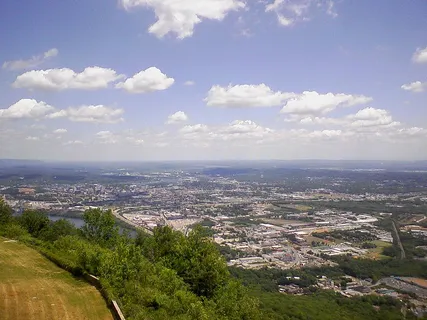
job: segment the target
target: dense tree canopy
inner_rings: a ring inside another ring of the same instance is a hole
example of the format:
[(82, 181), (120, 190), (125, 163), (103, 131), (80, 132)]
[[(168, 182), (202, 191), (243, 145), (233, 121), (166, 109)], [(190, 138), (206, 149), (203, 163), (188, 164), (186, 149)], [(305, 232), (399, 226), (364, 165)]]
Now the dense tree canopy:
[(0, 225), (2, 224), (6, 224), (10, 222), (12, 218), (12, 214), (13, 212), (11, 208), (5, 203), (4, 199), (0, 198)]
[(84, 212), (83, 217), (85, 224), (82, 228), (83, 233), (86, 238), (97, 243), (104, 244), (113, 244), (116, 240), (119, 234), (118, 229), (116, 225), (114, 216), (110, 210), (106, 211), (105, 212), (98, 208), (94, 209), (89, 209)]
[(41, 234), (43, 230), (49, 226), (50, 221), (46, 214), (36, 210), (25, 210), (18, 218), (19, 224), (27, 230), (32, 236), (37, 237)]

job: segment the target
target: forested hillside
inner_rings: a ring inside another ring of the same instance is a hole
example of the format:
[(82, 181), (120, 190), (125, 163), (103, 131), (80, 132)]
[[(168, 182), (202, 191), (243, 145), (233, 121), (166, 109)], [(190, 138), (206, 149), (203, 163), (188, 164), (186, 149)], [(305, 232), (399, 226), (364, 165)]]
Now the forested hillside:
[[(403, 319), (399, 302), (388, 299), (367, 298), (349, 299), (326, 292), (318, 292), (302, 297), (285, 295), (266, 291), (255, 286), (245, 287), (230, 272), (223, 257), (215, 245), (210, 241), (202, 227), (195, 228), (187, 237), (167, 227), (157, 227), (152, 236), (140, 232), (135, 239), (120, 233), (111, 212), (92, 209), (84, 213), (85, 226), (79, 230), (65, 220), (51, 222), (45, 214), (37, 211), (28, 210), (18, 217), (12, 217), (12, 210), (0, 199), (0, 235), (19, 240), (34, 247), (77, 276), (86, 273), (92, 274), (100, 278), (102, 288), (110, 299), (117, 300), (127, 319), (246, 319)], [(411, 315), (407, 314), (405, 319), (411, 319)]]

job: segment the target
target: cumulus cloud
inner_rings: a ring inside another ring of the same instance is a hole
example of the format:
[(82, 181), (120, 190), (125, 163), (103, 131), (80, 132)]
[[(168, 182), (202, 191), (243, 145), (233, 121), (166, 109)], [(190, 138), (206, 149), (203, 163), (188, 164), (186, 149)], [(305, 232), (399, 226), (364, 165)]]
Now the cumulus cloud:
[(358, 111), (355, 115), (350, 115), (346, 118), (351, 121), (350, 125), (353, 127), (391, 127), (400, 125), (400, 122), (393, 121), (392, 117), (387, 110), (368, 107)]
[(207, 97), (204, 100), (208, 106), (237, 108), (244, 107), (264, 107), (279, 106), (287, 99), (295, 95), (292, 93), (283, 93), (279, 91), (274, 91), (269, 87), (263, 83), (258, 85), (249, 85), (247, 84), (223, 87), (218, 85), (212, 86), (208, 93)]
[(342, 135), (342, 131), (340, 130), (318, 130), (310, 132), (307, 135), (307, 137), (315, 139), (326, 139), (338, 137)]
[(67, 129), (61, 128), (59, 129), (57, 129), (52, 132), (55, 134), (63, 134), (68, 132)]
[(115, 70), (95, 66), (85, 68), (82, 72), (78, 73), (68, 68), (41, 70), (34, 70), (26, 72), (18, 76), (12, 86), (15, 88), (22, 88), (44, 90), (52, 90), (57, 91), (71, 89), (93, 90), (107, 88), (109, 84), (123, 77), (123, 75), (118, 75)]
[(203, 124), (189, 125), (182, 128), (180, 132), (185, 140), (189, 140), (200, 143), (206, 147), (206, 143), (226, 141), (247, 141), (247, 139), (255, 139), (254, 142), (268, 137), (275, 133), (275, 131), (269, 128), (264, 127), (250, 120), (236, 120), (228, 124), (216, 126), (208, 126)]
[(195, 82), (190, 80), (183, 83), (185, 84), (183, 85), (187, 86), (191, 86), (195, 85)]
[(72, 107), (55, 112), (48, 115), (47, 117), (52, 119), (65, 117), (72, 121), (77, 122), (104, 123), (117, 123), (123, 121), (122, 114), (123, 116), (124, 110), (122, 109), (117, 109), (109, 107), (102, 105), (85, 105), (78, 107)]
[(127, 79), (123, 82), (116, 84), (116, 89), (123, 89), (130, 93), (145, 93), (164, 90), (172, 86), (175, 80), (173, 78), (169, 78), (166, 74), (162, 73), (157, 67), (151, 67), (136, 74), (132, 77)]
[(69, 141), (68, 141), (62, 144), (65, 146), (72, 145), (81, 145), (84, 143), (80, 140), (71, 140)]
[(289, 118), (284, 120), (290, 122), (297, 122), (304, 125), (330, 125), (347, 127), (356, 128), (366, 128), (370, 127), (381, 128), (388, 128), (398, 126), (401, 124), (395, 120), (394, 122), (392, 117), (388, 111), (383, 109), (379, 109), (368, 107), (358, 111), (358, 112), (354, 114), (350, 114), (344, 117), (340, 118), (334, 118), (310, 116), (301, 118), (297, 115), (293, 115)]
[(304, 91), (304, 92), (288, 100), (282, 109), (281, 113), (308, 115), (325, 114), (330, 112), (340, 106), (347, 107), (366, 103), (372, 101), (372, 98), (361, 95), (353, 95), (340, 93), (336, 94), (330, 93), (324, 94), (320, 94), (315, 91)]
[(304, 125), (341, 125), (347, 122), (344, 120), (346, 119), (336, 118), (321, 117), (315, 116), (306, 116), (302, 117), (299, 115), (291, 114), (289, 118), (285, 118), (285, 122), (297, 122)]
[(149, 27), (148, 31), (160, 38), (168, 34), (175, 34), (180, 39), (192, 36), (196, 25), (201, 23), (204, 19), (222, 21), (229, 12), (240, 10), (244, 8), (245, 4), (243, 1), (235, 0), (148, 0), (120, 0), (123, 7), (128, 10), (137, 7), (147, 7), (153, 9), (158, 21)]
[(42, 101), (39, 102), (33, 99), (22, 99), (17, 102), (6, 109), (0, 109), (0, 119), (11, 119), (32, 118), (42, 118), (55, 110), (53, 107)]
[(402, 85), (401, 88), (404, 90), (419, 93), (417, 92), (422, 92), (426, 90), (427, 88), (427, 82), (416, 81), (411, 83)]
[(269, 2), (265, 7), (265, 12), (271, 12), (276, 14), (279, 24), (283, 26), (289, 26), (293, 25), (298, 22), (310, 20), (311, 16), (315, 11), (319, 11), (327, 14), (333, 17), (337, 17), (337, 13), (335, 9), (335, 2), (332, 0), (275, 0), (273, 1), (267, 1)]
[(32, 56), (30, 59), (24, 60), (19, 60), (7, 61), (3, 63), (2, 67), (3, 69), (16, 70), (20, 70), (34, 68), (40, 65), (49, 59), (58, 55), (59, 51), (55, 48), (53, 48), (41, 54), (36, 56)]
[(189, 125), (185, 126), (182, 128), (180, 130), (181, 133), (186, 134), (200, 133), (207, 132), (208, 130), (208, 126), (203, 124), (198, 124), (194, 125)]
[(173, 124), (181, 122), (184, 122), (188, 120), (188, 116), (182, 111), (179, 111), (175, 113), (168, 116), (168, 118), (166, 122), (168, 124)]
[(272, 133), (273, 131), (272, 129), (266, 128), (263, 127), (250, 120), (236, 120), (234, 121), (224, 128), (220, 129), (219, 132), (227, 134), (236, 135), (262, 136), (266, 134)]
[(412, 61), (415, 63), (427, 63), (427, 47), (423, 48), (417, 48), (417, 49), (413, 55), (412, 57)]

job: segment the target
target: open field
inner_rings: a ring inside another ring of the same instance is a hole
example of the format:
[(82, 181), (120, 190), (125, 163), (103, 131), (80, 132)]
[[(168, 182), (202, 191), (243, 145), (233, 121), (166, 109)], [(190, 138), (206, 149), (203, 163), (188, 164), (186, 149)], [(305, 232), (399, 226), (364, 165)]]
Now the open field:
[(305, 237), (305, 240), (309, 243), (313, 242), (311, 241), (322, 243), (322, 242), (326, 244), (326, 245), (330, 245), (337, 244), (341, 243), (343, 241), (332, 241), (316, 237), (309, 235)]
[(77, 279), (51, 262), (34, 250), (20, 243), (12, 242), (0, 237), (0, 320), (33, 319), (67, 319), (71, 320), (86, 319), (95, 319), (108, 320), (113, 319), (109, 309), (98, 290), (83, 280)]
[(378, 247), (369, 250), (368, 254), (367, 255), (369, 258), (377, 260), (380, 259), (389, 258), (386, 256), (382, 255), (383, 248), (391, 246), (393, 244), (379, 240), (374, 240), (376, 241), (371, 241)]
[(413, 283), (417, 285), (427, 289), (427, 280), (425, 279), (419, 278), (403, 277), (401, 278), (405, 280)]
[(271, 204), (265, 208), (270, 211), (280, 211), (283, 209), (288, 209), (300, 211), (307, 211), (312, 209), (312, 207), (307, 205), (301, 204), (284, 204), (274, 203), (276, 204)]

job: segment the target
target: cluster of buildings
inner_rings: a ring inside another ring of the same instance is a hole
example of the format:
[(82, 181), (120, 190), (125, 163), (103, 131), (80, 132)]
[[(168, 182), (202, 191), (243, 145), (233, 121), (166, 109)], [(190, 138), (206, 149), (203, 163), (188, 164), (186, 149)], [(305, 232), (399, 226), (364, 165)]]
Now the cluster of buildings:
[[(374, 214), (370, 213), (358, 214), (348, 211), (328, 209), (315, 210), (316, 201), (385, 201), (392, 202), (398, 199), (396, 194), (376, 194), (372, 193), (350, 194), (335, 192), (331, 186), (344, 184), (338, 177), (329, 187), (291, 191), (282, 184), (261, 179), (250, 181), (238, 181), (231, 176), (205, 175), (201, 173), (172, 170), (160, 172), (140, 173), (124, 169), (120, 169), (116, 171), (105, 172), (93, 183), (76, 181), (62, 182), (43, 180), (34, 185), (26, 183), (25, 179), (16, 181), (12, 185), (1, 187), (0, 191), (17, 212), (27, 208), (40, 209), (59, 214), (79, 214), (91, 207), (111, 208), (117, 217), (135, 226), (143, 228), (149, 231), (159, 225), (168, 225), (185, 233), (196, 223), (207, 221), (214, 231), (214, 239), (217, 243), (228, 247), (237, 252), (236, 258), (228, 263), (249, 268), (272, 266), (283, 268), (324, 265), (330, 263), (321, 256), (347, 255), (364, 256), (369, 251), (353, 243), (325, 243), (315, 246), (311, 245), (311, 237), (314, 232), (341, 230), (357, 230), (375, 235), (378, 240), (389, 243), (393, 241), (391, 233), (376, 226), (376, 222), (389, 214), (385, 213)], [(417, 226), (409, 226), (407, 231), (425, 235), (427, 229)], [(399, 198), (426, 198), (423, 194), (407, 193)]]

